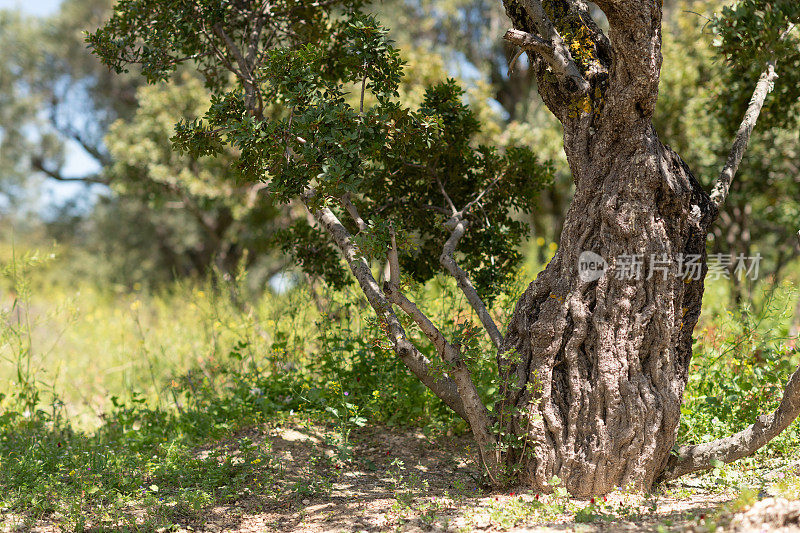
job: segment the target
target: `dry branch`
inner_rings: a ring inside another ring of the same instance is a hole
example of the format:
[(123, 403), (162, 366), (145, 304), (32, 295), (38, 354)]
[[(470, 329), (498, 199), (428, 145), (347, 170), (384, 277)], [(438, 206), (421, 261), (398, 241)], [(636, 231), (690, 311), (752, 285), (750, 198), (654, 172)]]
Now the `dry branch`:
[(744, 155), (748, 143), (767, 96), (771, 92), (774, 80), (778, 77), (775, 71), (775, 65), (771, 60), (761, 75), (736, 135), (726, 163), (715, 184), (711, 197), (712, 202), (718, 209), (724, 204), (729, 194), (730, 186)]
[[(719, 209), (724, 205), (727, 199), (732, 181), (742, 160), (752, 133), (760, 114), (767, 96), (772, 91), (774, 81), (779, 77), (775, 71), (775, 62), (774, 58), (768, 62), (757, 83), (745, 114), (735, 137), (725, 165), (715, 184), (711, 197), (713, 203)], [(794, 24), (790, 24), (780, 35), (779, 40), (783, 39), (796, 28)]]
[(661, 477), (667, 481), (694, 472), (710, 469), (717, 460), (726, 464), (753, 454), (788, 427), (800, 414), (800, 368), (798, 368), (790, 378), (779, 406), (772, 414), (759, 416), (753, 424), (739, 433), (704, 444), (688, 446), (680, 446), (677, 450), (677, 455), (673, 455)]

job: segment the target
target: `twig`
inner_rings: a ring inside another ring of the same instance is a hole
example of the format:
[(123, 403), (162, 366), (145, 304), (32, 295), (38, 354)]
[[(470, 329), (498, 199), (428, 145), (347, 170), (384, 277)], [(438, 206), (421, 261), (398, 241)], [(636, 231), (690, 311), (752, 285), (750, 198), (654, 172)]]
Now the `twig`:
[(503, 175), (498, 175), (484, 190), (480, 192), (478, 196), (467, 204), (460, 212), (462, 216), (465, 216), (475, 204), (476, 204), (488, 193), (491, 188), (499, 182)]
[[(774, 81), (779, 77), (775, 71), (775, 58), (769, 60), (757, 83), (745, 114), (737, 132), (725, 165), (716, 182), (710, 198), (718, 210), (723, 206), (727, 199), (732, 181), (742, 160), (752, 133), (760, 114), (768, 94), (772, 91)], [(794, 23), (790, 23), (788, 27), (784, 30), (778, 40), (782, 41), (795, 27)]]
[(451, 209), (453, 217), (458, 214), (458, 210), (449, 196), (444, 187), (442, 182), (438, 176), (436, 178), (437, 183), (439, 186), (440, 190), (449, 206)]

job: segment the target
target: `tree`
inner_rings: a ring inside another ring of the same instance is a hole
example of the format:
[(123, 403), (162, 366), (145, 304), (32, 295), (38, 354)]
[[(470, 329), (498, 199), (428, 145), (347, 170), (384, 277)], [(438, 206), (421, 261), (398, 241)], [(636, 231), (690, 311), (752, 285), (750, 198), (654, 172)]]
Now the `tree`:
[(176, 153), (169, 148), (175, 122), (179, 119), (201, 115), (209, 103), (208, 94), (198, 79), (183, 74), (178, 81), (166, 88), (146, 86), (137, 90), (138, 108), (130, 119), (117, 121), (110, 126), (105, 142), (113, 162), (106, 170), (112, 191), (121, 198), (155, 208), (155, 212), (178, 210), (185, 215), (182, 224), (160, 224), (168, 239), (158, 239), (162, 242), (172, 240), (168, 247), (176, 258), (174, 266), (185, 265), (183, 270), (203, 275), (212, 266), (225, 275), (233, 274), (242, 262), (247, 266), (270, 255), (273, 234), (293, 218), (289, 212), (279, 212), (260, 191), (265, 186), (260, 183), (237, 183), (232, 167), (235, 158), (232, 154), (224, 153), (215, 158), (196, 158)]
[[(516, 478), (540, 491), (557, 475), (573, 495), (603, 494), (619, 486), (650, 487), (653, 483), (750, 454), (789, 424), (800, 411), (800, 374), (793, 375), (779, 409), (736, 436), (700, 446), (674, 447), (691, 354), (692, 332), (700, 312), (704, 278), (680, 268), (688, 257), (705, 274), (705, 239), (725, 200), (757, 118), (776, 77), (776, 60), (790, 67), (799, 60), (792, 22), (800, 18), (800, 9), (791, 2), (743, 1), (714, 20), (724, 52), (731, 56), (731, 69), (762, 70), (724, 168), (709, 195), (677, 153), (660, 141), (652, 124), (661, 67), (661, 3), (635, 0), (596, 1), (609, 22), (608, 36), (597, 25), (587, 4), (579, 0), (504, 0), (513, 27), (504, 38), (529, 54), (543, 101), (563, 126), (565, 150), (576, 188), (555, 257), (519, 299), (504, 336), (486, 308), (518, 259), (513, 248), (523, 234), (510, 215), (513, 210), (528, 210), (548, 171), (525, 148), (511, 147), (503, 153), (469, 144), (478, 126), (452, 81), (430, 88), (420, 110), (406, 109), (395, 102), (402, 63), (379, 24), (362, 14), (358, 0), (318, 3), (201, 0), (123, 0), (108, 23), (88, 38), (97, 54), (118, 72), (137, 62), (151, 81), (167, 79), (178, 63), (192, 61), (204, 75), (214, 97), (205, 117), (177, 125), (175, 146), (193, 153), (217, 154), (230, 144), (240, 153), (238, 166), (245, 180), (264, 180), (277, 201), (302, 201), (317, 224), (313, 231), (286, 237), (301, 238), (327, 260), (336, 248), (380, 320), (395, 352), (419, 379), (469, 423), (490, 481), (498, 486)], [(422, 281), (440, 270), (453, 276), (496, 348), (501, 397), (488, 409), (470, 377), (468, 347), (443, 335), (419, 307), (403, 294), (405, 274)], [(436, 347), (441, 361), (427, 360), (409, 340), (392, 303), (402, 310)], [(599, 277), (578, 275), (582, 252), (602, 254), (609, 266)], [(371, 272), (369, 259), (388, 260), (391, 272), (382, 288)], [(777, 92), (785, 105), (795, 96), (797, 84), (787, 79)], [(308, 263), (333, 277), (337, 263)], [(366, 94), (372, 94), (374, 105), (364, 106)]]
[(94, 168), (80, 175), (65, 175), (63, 168), (69, 147), (81, 150), (100, 167), (109, 162), (109, 156), (103, 145), (103, 137), (108, 126), (118, 118), (130, 116), (136, 105), (135, 90), (142, 83), (134, 76), (116, 76), (104, 69), (87, 53), (81, 37), (86, 28), (96, 28), (108, 14), (110, 0), (93, 0), (89, 2), (66, 1), (58, 14), (48, 19), (25, 17), (16, 12), (7, 10), (0, 11), (2, 48), (7, 51), (0, 63), (0, 93), (3, 103), (0, 114), (2, 182), (3, 191), (12, 193), (37, 173), (60, 182), (105, 183), (105, 179)]
[[(727, 63), (715, 59), (720, 55), (716, 49), (724, 44), (708, 27), (704, 13), (711, 14), (718, 3), (707, 0), (695, 0), (681, 3), (678, 7), (682, 14), (664, 22), (674, 26), (665, 36), (663, 49), (664, 61), (671, 66), (663, 72), (657, 110), (654, 119), (659, 136), (667, 139), (698, 176), (711, 176), (727, 148), (728, 139), (734, 135), (747, 101), (742, 98), (758, 76), (758, 71), (745, 75)], [(759, 277), (768, 289), (776, 287), (787, 265), (795, 254), (794, 221), (798, 220), (800, 195), (797, 158), (799, 151), (795, 106), (783, 101), (783, 112), (766, 110), (766, 120), (754, 132), (727, 201), (714, 228), (709, 253), (751, 256), (759, 252), (762, 256)], [(734, 272), (734, 264), (730, 269), (733, 296), (736, 303), (744, 303), (746, 285)], [(785, 65), (788, 57), (780, 62)]]
[[(145, 85), (139, 76), (119, 76), (108, 70), (87, 50), (83, 32), (96, 29), (110, 14), (111, 0), (65, 0), (56, 14), (45, 18), (24, 17), (13, 11), (0, 11), (3, 49), (9, 51), (0, 63), (0, 134), (1, 190), (14, 198), (42, 184), (38, 178), (93, 186), (94, 198), (70, 213), (69, 206), (47, 223), (51, 234), (61, 242), (103, 253), (110, 267), (106, 276), (113, 281), (127, 283), (167, 280), (175, 276), (204, 275), (212, 268), (229, 277), (243, 261), (249, 266), (258, 260), (270, 275), (285, 264), (275, 260), (271, 237), (290, 217), (277, 211), (267, 198), (257, 193), (264, 185), (256, 183), (236, 183), (227, 170), (232, 158), (201, 159), (182, 157), (168, 149), (174, 122), (208, 105), (209, 94), (195, 76), (184, 75), (165, 92)], [(69, 173), (65, 168), (69, 153), (80, 151), (93, 163), (82, 172)], [(146, 240), (158, 242), (158, 246), (141, 246)]]

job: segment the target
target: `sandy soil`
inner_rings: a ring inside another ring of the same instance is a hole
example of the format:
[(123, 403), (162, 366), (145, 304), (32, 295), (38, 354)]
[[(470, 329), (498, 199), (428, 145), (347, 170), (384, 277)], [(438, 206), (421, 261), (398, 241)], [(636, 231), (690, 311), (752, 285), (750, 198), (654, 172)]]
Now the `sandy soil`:
[[(479, 488), (477, 470), (473, 465), (469, 439), (448, 437), (433, 440), (421, 433), (389, 428), (369, 427), (352, 434), (353, 459), (339, 471), (334, 465), (331, 484), (325, 492), (306, 497), (298, 496), (266, 503), (253, 501), (255, 508), (249, 509), (246, 501), (235, 506), (215, 508), (205, 524), (194, 524), (193, 529), (203, 531), (355, 532), (364, 531), (516, 531), (707, 531), (711, 530), (770, 531), (782, 526), (789, 526), (785, 531), (799, 531), (797, 516), (788, 516), (785, 524), (768, 509), (751, 513), (749, 521), (734, 520), (745, 513), (732, 514), (726, 508), (737, 496), (737, 492), (708, 490), (694, 477), (662, 488), (660, 494), (647, 496), (620, 491), (595, 502), (597, 516), (586, 518), (586, 522), (576, 522), (574, 510), (590, 506), (590, 501), (570, 501), (569, 512), (559, 515), (551, 512), (553, 497), (531, 493), (523, 489), (500, 493), (486, 492)], [(336, 464), (332, 449), (324, 444), (326, 433), (317, 427), (274, 428), (268, 435), (274, 453), (291, 469), (301, 469), (322, 452)]]

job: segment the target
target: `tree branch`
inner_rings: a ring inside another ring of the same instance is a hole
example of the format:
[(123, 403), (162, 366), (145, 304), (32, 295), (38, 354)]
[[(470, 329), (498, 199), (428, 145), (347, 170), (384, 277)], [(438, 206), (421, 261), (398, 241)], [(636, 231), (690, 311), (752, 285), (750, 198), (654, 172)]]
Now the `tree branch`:
[[(330, 234), (343, 256), (371, 306), (387, 328), (387, 334), (392, 342), (394, 351), (412, 372), (449, 407), (465, 420), (469, 421), (468, 415), (456, 384), (452, 378), (435, 376), (430, 370), (430, 361), (409, 341), (401, 324), (376, 282), (369, 267), (358, 253), (350, 234), (331, 210), (325, 207), (316, 209), (309, 208), (310, 213), (324, 229)], [(307, 207), (309, 200), (315, 195), (314, 191), (309, 191), (303, 196)]]
[(273, 3), (265, 0), (264, 3), (256, 16), (254, 27), (250, 35), (250, 40), (248, 48), (247, 61), (248, 64), (253, 65), (257, 57), (258, 43), (264, 26)]
[(212, 27), (215, 32), (225, 43), (228, 50), (233, 56), (243, 75), (250, 80), (252, 79), (250, 70), (250, 66), (246, 61), (241, 51), (231, 37), (224, 30), (220, 23), (216, 23)]
[[(734, 139), (727, 161), (720, 175), (716, 181), (711, 196), (712, 201), (718, 210), (723, 206), (727, 199), (732, 181), (737, 171), (745, 152), (750, 138), (767, 96), (772, 91), (774, 81), (779, 77), (775, 71), (775, 58), (768, 62), (757, 83), (741, 124)], [(777, 40), (781, 41), (796, 28), (794, 23), (790, 23)]]
[(399, 258), (397, 248), (396, 237), (394, 227), (390, 225), (391, 241), (391, 247), (389, 252), (388, 263), (390, 274), (390, 282), (395, 287), (400, 287)]
[(661, 480), (671, 480), (686, 474), (712, 468), (715, 461), (728, 463), (753, 454), (788, 427), (800, 414), (800, 368), (798, 368), (790, 378), (779, 406), (772, 414), (759, 416), (751, 426), (736, 434), (704, 444), (689, 446), (680, 446), (677, 450), (677, 455), (671, 456), (667, 466), (661, 476)]
[(60, 125), (54, 116), (51, 116), (50, 120), (56, 128), (61, 130), (65, 135), (69, 137), (80, 145), (82, 149), (95, 159), (101, 166), (110, 166), (113, 162), (110, 156), (97, 146), (91, 143), (78, 131), (69, 125)]
[(484, 303), (465, 271), (461, 269), (455, 260), (454, 254), (458, 244), (465, 234), (469, 224), (464, 217), (499, 181), (499, 175), (482, 191), (462, 209), (458, 210), (447, 193), (442, 182), (437, 178), (437, 182), (444, 197), (452, 211), (452, 216), (445, 224), (452, 234), (445, 243), (440, 259), (440, 263), (456, 280), (457, 284), (475, 312), (496, 348), (500, 349), (503, 339), (497, 326), (493, 320)]
[(440, 259), (441, 265), (455, 278), (458, 285), (477, 315), (496, 348), (499, 349), (503, 341), (503, 337), (474, 286), (469, 279), (465, 271), (459, 267), (453, 256), (458, 243), (465, 234), (469, 223), (458, 215), (447, 222), (451, 230), (451, 235), (445, 243)]
[(466, 418), (479, 446), (481, 458), (492, 481), (496, 481), (497, 468), (500, 462), (499, 451), (496, 440), (491, 433), (491, 417), (488, 410), (482, 401), (472, 379), (470, 371), (462, 359), (459, 352), (423, 312), (400, 291), (398, 281), (400, 277), (394, 231), (392, 229), (392, 246), (389, 263), (391, 271), (390, 276), (391, 281), (384, 284), (384, 292), (389, 301), (399, 306), (419, 327), (436, 349), (443, 361), (449, 365), (449, 370), (456, 384), (459, 395), (463, 402)]
[(717, 179), (711, 195), (711, 200), (718, 209), (722, 207), (727, 199), (732, 181), (742, 160), (750, 138), (767, 96), (771, 92), (774, 80), (778, 77), (775, 71), (775, 63), (771, 60), (760, 77), (733, 143), (726, 163), (720, 175)]
[(87, 184), (100, 184), (108, 186), (110, 184), (110, 180), (93, 175), (82, 177), (71, 177), (63, 176), (59, 170), (45, 168), (43, 158), (36, 156), (31, 158), (31, 166), (34, 170), (42, 173), (55, 180), (63, 182), (81, 182)]
[[(542, 38), (519, 30), (510, 30), (504, 35), (505, 40), (524, 49), (537, 52), (553, 69), (556, 73), (573, 81), (580, 93), (587, 93), (591, 87), (575, 63), (567, 46), (544, 10), (540, 0), (518, 0), (533, 21)], [(514, 67), (512, 62), (510, 68)]]
[(556, 66), (557, 71), (567, 76), (574, 81), (580, 92), (585, 93), (589, 91), (590, 87), (575, 63), (568, 48), (544, 9), (540, 0), (518, 0), (532, 20), (538, 32), (552, 46), (552, 59)]
[(473, 382), (468, 368), (461, 358), (459, 352), (444, 336), (421, 310), (401, 293), (397, 287), (390, 283), (385, 283), (384, 288), (387, 298), (406, 312), (434, 345), (444, 361), (450, 366), (449, 370), (456, 384), (459, 395), (463, 401), (466, 418), (479, 446), (484, 466), (492, 481), (496, 480), (497, 470), (500, 460), (496, 440), (492, 435), (490, 429), (492, 425), (489, 411), (483, 403)]
[(439, 186), (441, 192), (451, 210), (451, 216), (457, 216), (458, 210), (450, 197), (446, 191), (442, 182), (437, 175), (436, 179)]
[(367, 229), (367, 225), (352, 202), (350, 198), (350, 193), (345, 193), (340, 199), (340, 201), (356, 224), (358, 228), (359, 232), (365, 231)]
[(656, 106), (662, 59), (661, 47), (662, 39), (661, 31), (662, 1), (646, 2), (639, 0), (596, 0), (595, 4), (605, 13), (609, 24), (609, 36), (611, 51), (608, 85), (604, 91), (607, 110), (603, 114), (612, 117), (616, 127), (620, 127), (619, 122), (635, 122), (652, 117)]
[(229, 53), (233, 56), (240, 69), (240, 75), (232, 66), (229, 62), (227, 63), (230, 70), (239, 76), (243, 83), (245, 90), (245, 101), (247, 108), (251, 110), (258, 118), (261, 114), (261, 98), (256, 86), (253, 76), (253, 64), (248, 62), (235, 42), (224, 29), (220, 23), (216, 23), (212, 27), (217, 36), (223, 40)]

